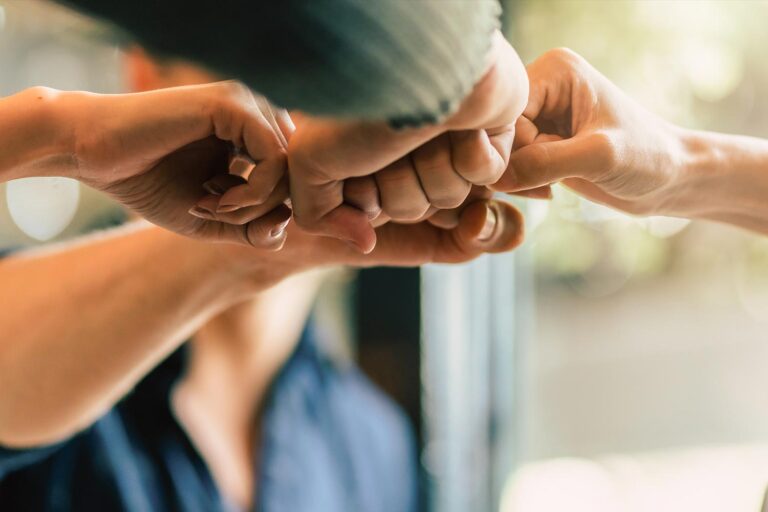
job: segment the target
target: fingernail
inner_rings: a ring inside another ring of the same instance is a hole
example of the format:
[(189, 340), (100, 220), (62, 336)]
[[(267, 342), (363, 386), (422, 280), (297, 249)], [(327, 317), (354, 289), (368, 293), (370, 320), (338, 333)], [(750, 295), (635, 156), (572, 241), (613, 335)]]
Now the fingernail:
[(225, 191), (221, 186), (214, 182), (207, 182), (203, 184), (203, 189), (210, 194), (217, 195), (217, 196), (222, 195)]
[(286, 225), (282, 224), (272, 229), (269, 233), (269, 237), (272, 238), (278, 238), (282, 236), (286, 229)]
[(231, 158), (229, 169), (229, 173), (241, 176), (245, 176), (249, 174), (255, 166), (254, 160), (247, 156), (242, 154), (238, 154)]
[(241, 208), (239, 205), (219, 205), (217, 208), (217, 213), (230, 213), (235, 211)]
[(494, 208), (490, 205), (486, 205), (486, 215), (485, 222), (482, 229), (478, 235), (478, 240), (484, 242), (489, 241), (492, 237), (495, 231), (498, 219), (497, 214)]
[(215, 219), (214, 215), (211, 211), (199, 206), (194, 206), (188, 210), (188, 213), (199, 218), (206, 220), (210, 220)]
[(365, 251), (355, 242), (351, 240), (343, 240), (346, 244), (356, 252), (358, 253), (365, 254)]

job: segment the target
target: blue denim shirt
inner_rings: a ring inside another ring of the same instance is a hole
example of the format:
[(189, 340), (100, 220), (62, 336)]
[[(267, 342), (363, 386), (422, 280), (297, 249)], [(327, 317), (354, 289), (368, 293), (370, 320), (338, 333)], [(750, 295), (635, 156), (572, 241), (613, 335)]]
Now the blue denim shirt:
[[(257, 488), (256, 510), (267, 512), (409, 512), (417, 509), (417, 466), (413, 432), (402, 412), (354, 367), (339, 367), (320, 352), (309, 329), (272, 386), (263, 418)], [(232, 511), (219, 492), (205, 463), (168, 407), (171, 387), (184, 369), (185, 353), (183, 347), (145, 378), (136, 389), (87, 430), (57, 445), (25, 450), (0, 449), (0, 511), (153, 511)]]

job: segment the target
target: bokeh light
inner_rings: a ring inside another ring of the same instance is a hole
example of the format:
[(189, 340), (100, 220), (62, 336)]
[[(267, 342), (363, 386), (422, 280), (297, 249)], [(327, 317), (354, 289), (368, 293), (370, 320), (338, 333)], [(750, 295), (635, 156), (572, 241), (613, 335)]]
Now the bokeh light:
[(6, 184), (6, 202), (11, 217), (18, 227), (31, 238), (40, 241), (46, 241), (54, 238), (65, 230), (74, 217), (79, 204), (80, 194), (80, 185), (78, 181), (66, 178), (52, 177), (37, 177), (20, 179), (11, 181)]

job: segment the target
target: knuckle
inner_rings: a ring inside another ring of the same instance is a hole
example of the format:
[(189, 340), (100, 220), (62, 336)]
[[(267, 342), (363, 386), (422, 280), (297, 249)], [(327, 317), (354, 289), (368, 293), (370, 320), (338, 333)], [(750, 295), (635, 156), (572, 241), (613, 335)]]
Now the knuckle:
[(417, 221), (425, 215), (429, 208), (429, 204), (395, 204), (387, 205), (385, 204), (382, 209), (384, 213), (385, 213), (395, 221)]
[(386, 169), (377, 173), (376, 175), (376, 179), (379, 185), (383, 187), (399, 188), (402, 187), (411, 187), (415, 181), (414, 176), (410, 170), (402, 169)]
[(455, 208), (461, 205), (467, 197), (471, 189), (471, 184), (467, 183), (466, 186), (461, 189), (455, 189), (448, 191), (433, 192), (427, 191), (427, 196), (430, 204), (435, 207), (442, 210)]
[(239, 81), (235, 80), (227, 80), (222, 82), (219, 82), (229, 96), (236, 100), (246, 100), (253, 101), (253, 96), (249, 88)]
[(524, 173), (527, 171), (531, 171), (535, 172), (547, 166), (549, 161), (549, 152), (545, 144), (541, 144), (537, 145), (528, 146), (526, 153), (526, 158), (516, 161), (515, 170)]
[(420, 156), (414, 152), (413, 159), (413, 165), (419, 175), (435, 174), (440, 175), (450, 168), (450, 160), (444, 161), (438, 157), (434, 156), (427, 157), (425, 156)]
[(483, 150), (464, 155), (455, 159), (454, 165), (456, 172), (473, 184), (478, 185), (488, 185), (497, 181), (503, 172), (488, 147)]
[(450, 196), (434, 198), (434, 199), (430, 197), (430, 204), (436, 208), (443, 210), (456, 208), (461, 205), (466, 197), (465, 195), (457, 195), (453, 196)]

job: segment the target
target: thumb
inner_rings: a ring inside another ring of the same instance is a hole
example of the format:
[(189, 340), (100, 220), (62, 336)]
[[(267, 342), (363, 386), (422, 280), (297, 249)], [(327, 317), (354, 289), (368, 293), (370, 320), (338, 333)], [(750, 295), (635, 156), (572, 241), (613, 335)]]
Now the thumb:
[(503, 201), (489, 200), (481, 200), (467, 206), (462, 213), (457, 226), (453, 230), (445, 231), (442, 242), (438, 247), (435, 253), (435, 262), (444, 263), (454, 263), (466, 261), (484, 253), (497, 253), (509, 251), (521, 244), (524, 238), (524, 222), (522, 214), (512, 205)]
[(600, 175), (609, 169), (615, 160), (613, 146), (608, 136), (602, 133), (592, 133), (567, 139), (547, 142), (537, 142), (521, 148), (511, 155), (509, 164), (502, 178), (491, 188), (505, 192), (515, 192), (549, 185), (567, 178), (577, 177), (589, 180)]
[(480, 200), (469, 205), (463, 211), (454, 229), (441, 229), (425, 221), (414, 224), (399, 224), (390, 222), (377, 229), (378, 243), (370, 254), (364, 255), (341, 244), (338, 240), (323, 238), (319, 239), (320, 248), (312, 253), (316, 257), (329, 256), (334, 262), (364, 267), (380, 265), (397, 266), (416, 266), (429, 263), (460, 263), (472, 260), (484, 253), (493, 253), (511, 250), (522, 242), (524, 235), (522, 214), (511, 205), (500, 201)]

